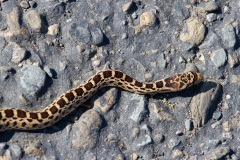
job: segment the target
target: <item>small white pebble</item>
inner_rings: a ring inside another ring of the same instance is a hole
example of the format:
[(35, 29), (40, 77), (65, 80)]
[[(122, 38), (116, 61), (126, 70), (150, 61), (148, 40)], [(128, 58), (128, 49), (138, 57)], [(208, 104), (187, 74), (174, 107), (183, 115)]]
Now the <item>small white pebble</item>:
[(231, 95), (226, 95), (226, 99), (231, 99)]

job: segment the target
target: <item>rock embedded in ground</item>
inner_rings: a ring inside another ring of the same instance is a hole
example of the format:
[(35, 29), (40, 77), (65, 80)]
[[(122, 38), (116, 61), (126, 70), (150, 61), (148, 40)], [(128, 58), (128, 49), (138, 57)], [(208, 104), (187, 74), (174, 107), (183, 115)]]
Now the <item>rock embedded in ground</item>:
[(189, 18), (184, 25), (183, 29), (180, 35), (180, 40), (184, 42), (187, 42), (198, 45), (199, 44), (203, 41), (205, 34), (205, 27), (203, 23), (197, 18)]
[(19, 63), (24, 60), (25, 56), (26, 58), (27, 51), (26, 49), (19, 46), (18, 44), (14, 43), (9, 43), (7, 47), (9, 48), (7, 49), (12, 51), (12, 56), (11, 61), (15, 63)]
[(206, 18), (208, 22), (213, 22), (217, 20), (217, 15), (214, 13), (210, 13), (206, 15)]
[(220, 147), (218, 148), (213, 152), (206, 155), (205, 158), (207, 160), (217, 160), (222, 158), (228, 154), (229, 154), (230, 150), (230, 148), (228, 147)]
[(122, 7), (123, 12), (128, 12), (131, 8), (133, 4), (133, 1), (129, 2)]
[(20, 78), (20, 84), (23, 89), (25, 89), (26, 93), (32, 96), (36, 95), (43, 87), (45, 83), (46, 75), (46, 73), (39, 67), (31, 65), (26, 65), (21, 69)]
[(143, 13), (140, 17), (140, 24), (141, 26), (145, 26), (154, 25), (155, 24), (157, 19), (156, 18), (156, 17), (153, 12), (147, 12)]
[(57, 35), (59, 32), (59, 24), (55, 24), (48, 27), (48, 33), (46, 34), (53, 35)]
[(190, 107), (191, 115), (191, 116), (193, 120), (194, 128), (198, 128), (204, 126), (207, 122), (209, 114), (209, 111), (211, 107), (213, 108), (219, 96), (220, 96), (221, 88), (220, 84), (217, 83), (212, 81), (207, 81), (209, 82), (203, 83), (200, 87), (199, 94), (195, 95), (192, 99)]
[(41, 17), (40, 13), (39, 13), (35, 10), (30, 10), (29, 13), (28, 11), (24, 17), (25, 20), (32, 29), (36, 32), (41, 32), (41, 30), (42, 30), (44, 26), (42, 25), (44, 25), (42, 20)]
[(237, 64), (239, 63), (239, 59), (237, 54), (235, 52), (231, 54), (228, 54), (228, 61), (230, 65), (231, 69), (232, 68)]
[(219, 50), (214, 50), (211, 56), (211, 60), (215, 65), (218, 69), (219, 68), (223, 66), (225, 65), (223, 64), (225, 64), (227, 60), (227, 56), (225, 50), (223, 49), (217, 49)]
[(89, 148), (94, 147), (94, 146), (97, 142), (98, 134), (100, 128), (102, 124), (102, 118), (96, 111), (90, 110), (83, 114), (77, 123), (75, 124), (79, 129), (76, 133), (75, 132), (76, 136), (72, 142), (73, 147), (78, 148)]
[(236, 35), (234, 29), (232, 25), (229, 24), (225, 26), (221, 29), (220, 37), (221, 36), (223, 44), (226, 49), (229, 49), (234, 47), (236, 43)]

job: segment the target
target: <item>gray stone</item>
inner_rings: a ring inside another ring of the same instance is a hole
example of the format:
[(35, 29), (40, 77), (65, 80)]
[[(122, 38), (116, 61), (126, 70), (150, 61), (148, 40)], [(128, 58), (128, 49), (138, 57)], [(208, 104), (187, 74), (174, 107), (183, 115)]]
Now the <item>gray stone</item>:
[(9, 73), (5, 71), (0, 71), (0, 80), (3, 81), (7, 80), (9, 77)]
[(159, 133), (160, 134), (156, 134), (154, 137), (154, 141), (157, 143), (162, 143), (164, 141), (164, 137), (163, 134)]
[(20, 4), (21, 7), (25, 9), (31, 8), (30, 7), (30, 6), (28, 2), (29, 1), (21, 1)]
[(206, 39), (205, 39), (203, 44), (202, 45), (201, 44), (199, 48), (202, 49), (210, 48), (216, 46), (220, 46), (220, 37), (217, 36), (214, 32), (210, 32), (207, 36)]
[(231, 54), (228, 54), (228, 61), (230, 65), (231, 69), (232, 68), (237, 64), (239, 63), (239, 59), (237, 54), (235, 52)]
[(22, 149), (20, 148), (21, 147), (15, 144), (11, 144), (10, 146), (9, 144), (9, 149), (11, 152), (13, 157), (15, 157), (17, 159), (21, 159), (21, 156), (23, 153)]
[(26, 21), (32, 29), (36, 32), (41, 32), (44, 26), (43, 27), (43, 23), (40, 15), (36, 10), (30, 10), (30, 11), (26, 13), (25, 17), (24, 17)]
[(180, 65), (181, 63), (185, 63), (187, 61), (181, 56), (180, 55), (179, 60)]
[(207, 142), (209, 146), (217, 147), (221, 142), (221, 141), (217, 139), (212, 139), (214, 140), (210, 140)]
[(214, 112), (213, 115), (213, 119), (218, 120), (221, 118), (222, 114), (221, 112)]
[(224, 26), (224, 28), (222, 28), (220, 35), (225, 48), (228, 49), (233, 48), (235, 46), (236, 42), (236, 37), (234, 29), (232, 25), (228, 24), (229, 25)]
[(71, 30), (70, 28), (69, 33), (72, 37), (81, 42), (87, 43), (91, 43), (95, 45), (101, 45), (99, 44), (103, 43), (104, 36), (100, 28), (96, 27), (95, 25), (91, 25), (86, 23), (80, 23), (82, 24), (76, 23), (75, 23), (71, 25)]
[(228, 6), (224, 6), (223, 10), (224, 12), (225, 13), (229, 11), (229, 7)]
[(198, 94), (193, 97), (191, 102), (190, 105), (191, 116), (193, 121), (194, 127), (194, 128), (198, 128), (204, 126), (204, 123), (205, 125), (207, 121), (210, 108), (215, 104), (217, 99), (220, 94), (221, 90), (221, 85), (213, 81), (208, 81), (208, 83), (202, 83), (202, 85), (200, 87)]
[(133, 108), (135, 108), (133, 112), (132, 113), (129, 118), (137, 123), (140, 123), (143, 119), (145, 117), (146, 111), (145, 106), (145, 102), (144, 97), (140, 95), (134, 94), (134, 95), (130, 100), (130, 102), (129, 107), (138, 106)]
[(45, 82), (46, 77), (46, 73), (39, 67), (31, 65), (25, 65), (21, 70), (20, 80), (20, 84), (23, 89), (25, 89), (26, 93), (30, 95), (34, 95), (38, 93), (43, 87)]
[(220, 147), (222, 148), (218, 148), (213, 152), (212, 152), (207, 155), (206, 154), (205, 160), (218, 160), (222, 158), (228, 154), (230, 152), (230, 148), (228, 147)]
[(218, 69), (219, 68), (223, 66), (225, 65), (223, 64), (225, 64), (227, 60), (227, 56), (225, 50), (223, 49), (219, 49), (214, 51), (213, 52), (211, 56), (211, 60), (215, 65)]
[(152, 143), (152, 140), (150, 136), (146, 134), (147, 135), (140, 136), (135, 142), (134, 140), (134, 144), (138, 147), (137, 148), (143, 147), (147, 145)]
[(95, 45), (99, 45), (103, 43), (104, 36), (100, 28), (99, 28), (95, 26), (89, 26), (90, 34), (91, 34), (91, 38), (90, 38), (92, 43)]
[(52, 78), (53, 76), (53, 75), (49, 67), (48, 66), (44, 66), (43, 69), (47, 74), (48, 76)]
[(190, 119), (185, 119), (185, 126), (186, 130), (190, 131), (191, 129), (192, 131), (192, 123)]
[(214, 13), (210, 13), (206, 15), (206, 18), (208, 22), (213, 22), (217, 20), (217, 15)]
[(133, 4), (132, 0), (131, 2), (130, 2), (126, 4), (122, 7), (123, 12), (128, 12), (131, 8)]
[(137, 19), (138, 16), (136, 12), (135, 11), (132, 15), (133, 20), (134, 19)]
[(169, 144), (170, 147), (173, 148), (179, 145), (181, 141), (177, 139), (170, 139)]
[(19, 63), (24, 60), (25, 56), (26, 58), (27, 51), (26, 49), (19, 46), (19, 45), (15, 43), (12, 43), (8, 44), (9, 49), (12, 50), (13, 50), (11, 61), (15, 63)]
[[(98, 133), (100, 128), (102, 125), (102, 119), (99, 114), (95, 111), (91, 110), (89, 110), (83, 114), (80, 118), (77, 124), (76, 122), (74, 127), (75, 128), (77, 127), (78, 129), (75, 134), (77, 135), (73, 141), (72, 139), (72, 143), (73, 147), (78, 148), (89, 148), (94, 147), (94, 146), (97, 142), (98, 137), (99, 133)], [(75, 130), (74, 128), (73, 130)]]
[(240, 75), (232, 75), (232, 82), (235, 83), (239, 88), (240, 86)]

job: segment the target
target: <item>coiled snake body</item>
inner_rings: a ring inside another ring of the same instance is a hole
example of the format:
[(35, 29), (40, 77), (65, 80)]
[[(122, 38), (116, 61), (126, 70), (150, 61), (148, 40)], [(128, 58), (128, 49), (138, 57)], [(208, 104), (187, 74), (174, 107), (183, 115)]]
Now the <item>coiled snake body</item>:
[(177, 74), (164, 79), (153, 82), (141, 82), (132, 78), (126, 74), (120, 71), (114, 70), (105, 70), (107, 71), (102, 71), (96, 74), (83, 84), (66, 92), (56, 99), (52, 103), (42, 110), (38, 111), (30, 111), (21, 109), (13, 108), (8, 108), (0, 109), (0, 131), (15, 129), (22, 130), (33, 130), (45, 128), (57, 122), (67, 115), (80, 105), (84, 103), (87, 100), (101, 88), (108, 86), (113, 86), (122, 88), (122, 89), (140, 94), (149, 94), (169, 92), (174, 92), (182, 90), (200, 82), (203, 80), (203, 75), (194, 71), (189, 71), (191, 72)]

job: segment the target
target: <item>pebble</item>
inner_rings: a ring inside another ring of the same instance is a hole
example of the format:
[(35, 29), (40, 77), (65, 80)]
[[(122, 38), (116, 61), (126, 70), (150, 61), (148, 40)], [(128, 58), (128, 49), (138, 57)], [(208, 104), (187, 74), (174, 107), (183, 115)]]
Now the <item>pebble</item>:
[(12, 49), (13, 51), (11, 61), (17, 64), (21, 62), (26, 57), (27, 51), (26, 49), (19, 46), (19, 45), (15, 43), (11, 43), (8, 45), (8, 49)]
[(107, 138), (109, 141), (113, 141), (117, 140), (117, 135), (115, 134), (108, 134)]
[(146, 112), (145, 106), (145, 102), (144, 97), (140, 95), (134, 94), (132, 98), (131, 97), (129, 107), (133, 107), (132, 104), (130, 103), (134, 102), (134, 105), (138, 107), (134, 107), (135, 108), (131, 114), (129, 118), (137, 123), (139, 123), (144, 119)]
[(228, 61), (230, 65), (231, 69), (232, 68), (237, 64), (239, 63), (239, 59), (237, 54), (235, 52), (232, 54), (228, 54)]
[(155, 24), (157, 19), (156, 18), (153, 12), (147, 12), (143, 13), (140, 17), (140, 25), (143, 26), (147, 26), (154, 25)]
[(208, 12), (212, 12), (217, 10), (218, 8), (217, 4), (216, 4), (215, 0), (211, 1), (210, 1), (206, 3), (205, 4), (205, 11)]
[(122, 7), (123, 12), (128, 12), (131, 8), (133, 4), (132, 0), (131, 2), (130, 2), (126, 4)]
[(214, 51), (213, 52), (211, 56), (211, 60), (215, 65), (218, 69), (219, 68), (223, 66), (225, 65), (223, 64), (225, 64), (227, 60), (227, 56), (225, 50), (223, 49), (219, 49)]
[(163, 134), (159, 133), (160, 134), (156, 134), (154, 137), (154, 141), (157, 143), (162, 143), (164, 141), (164, 137)]
[(213, 22), (217, 20), (217, 15), (214, 13), (210, 13), (206, 15), (206, 18), (208, 22)]
[(132, 160), (138, 160), (139, 156), (135, 153), (133, 153), (132, 156)]
[(20, 23), (20, 19), (19, 19), (20, 17), (19, 12), (17, 8), (18, 7), (14, 8), (6, 17), (7, 17), (7, 24), (9, 28), (9, 32), (15, 35), (19, 35), (23, 33), (22, 32), (21, 27), (19, 21)]
[(173, 148), (179, 145), (181, 141), (176, 139), (170, 139), (169, 144), (171, 149), (172, 148)]
[(28, 2), (29, 1), (22, 1), (21, 0), (20, 5), (23, 9), (27, 9), (31, 7), (30, 6)]
[(185, 126), (186, 130), (190, 131), (191, 129), (192, 131), (192, 121), (189, 119), (185, 119)]
[(132, 15), (133, 20), (134, 19), (137, 19), (138, 16), (136, 12), (135, 11)]
[(9, 77), (9, 73), (5, 71), (0, 71), (0, 80), (3, 81), (7, 80)]
[(179, 63), (181, 64), (186, 62), (186, 61), (181, 55), (179, 58)]
[(138, 137), (140, 132), (139, 128), (133, 128), (133, 137), (136, 138)]
[(136, 142), (137, 144), (136, 145), (138, 148), (143, 147), (153, 142), (152, 141), (152, 140), (150, 136), (148, 135), (143, 135), (145, 136), (140, 136)]
[(73, 23), (69, 31), (69, 35), (76, 39), (77, 40), (81, 42), (88, 43), (90, 42), (91, 43), (95, 45), (99, 45), (103, 43), (104, 37), (103, 33), (102, 33), (101, 29), (96, 26), (92, 24), (81, 24)]
[(210, 32), (210, 34), (209, 32), (205, 40), (204, 39), (204, 43), (202, 45), (201, 44), (199, 48), (202, 49), (210, 48), (214, 46), (219, 46), (220, 44), (220, 37), (217, 36), (214, 32)]
[(104, 36), (101, 29), (95, 26), (91, 26), (93, 25), (89, 26), (90, 34), (91, 34), (90, 41), (95, 45), (99, 45), (103, 43), (104, 37)]
[(48, 27), (48, 33), (46, 34), (51, 35), (57, 35), (59, 32), (59, 24), (55, 24)]
[(224, 27), (221, 32), (220, 37), (221, 35), (222, 41), (223, 43), (225, 48), (228, 49), (233, 48), (235, 46), (236, 42), (236, 37), (234, 29), (232, 25), (230, 24), (229, 24), (225, 26)]
[(122, 38), (123, 39), (127, 39), (128, 37), (127, 33), (123, 33)]
[(74, 148), (89, 148), (94, 147), (97, 142), (99, 131), (100, 127), (101, 127), (103, 122), (101, 117), (97, 112), (92, 110), (89, 110), (82, 114), (78, 122), (76, 123), (75, 124), (78, 129), (75, 134), (76, 134), (76, 136), (74, 140), (72, 140), (72, 144)]
[(30, 10), (30, 11), (26, 13), (25, 17), (24, 17), (26, 21), (32, 29), (36, 32), (41, 32), (42, 27), (43, 29), (43, 24), (39, 13), (35, 10)]
[(150, 133), (150, 127), (148, 125), (144, 124), (141, 128), (141, 129), (146, 131), (146, 133)]
[(176, 133), (176, 135), (180, 136), (184, 133), (180, 130), (177, 130)]
[[(235, 83), (239, 88), (240, 86), (240, 75), (232, 75), (232, 82)], [(226, 96), (226, 98), (227, 98), (227, 97)]]
[(218, 120), (221, 118), (222, 114), (221, 112), (214, 112), (213, 115), (213, 119)]
[(197, 44), (197, 45), (201, 43), (203, 41), (206, 29), (205, 28), (205, 27), (201, 21), (197, 18), (189, 18), (186, 23), (185, 23), (182, 31), (180, 35), (180, 40), (184, 42), (188, 42), (192, 44)]
[(225, 13), (229, 11), (229, 7), (228, 6), (224, 6), (223, 10), (224, 12)]
[(52, 78), (53, 76), (53, 75), (50, 68), (48, 66), (44, 66), (43, 69), (47, 74), (48, 76)]
[(173, 159), (177, 157), (181, 157), (185, 154), (183, 152), (177, 149), (173, 151), (172, 159), (173, 157)]
[(94, 60), (93, 62), (93, 66), (98, 67), (101, 65), (101, 61), (99, 60)]
[(43, 87), (45, 82), (46, 77), (46, 73), (39, 67), (31, 65), (25, 65), (21, 70), (20, 80), (20, 84), (23, 89), (30, 95), (34, 95), (40, 91)]
[(212, 160), (215, 159), (213, 160), (217, 159), (215, 160), (223, 158), (225, 156), (230, 152), (230, 148), (228, 147), (220, 147), (222, 148), (217, 148), (215, 151), (210, 153), (211, 154), (206, 155), (205, 160)]
[(29, 3), (32, 8), (36, 7), (37, 3), (34, 1), (29, 1)]
[(231, 95), (227, 94), (226, 97), (227, 100), (231, 99)]
[(11, 144), (9, 145), (9, 149), (11, 152), (13, 157), (15, 157), (17, 159), (21, 159), (21, 155), (23, 154), (22, 149), (20, 148), (21, 147), (15, 144)]
[(209, 140), (208, 143), (209, 146), (217, 147), (221, 142), (221, 141), (217, 139), (212, 139), (214, 140)]

